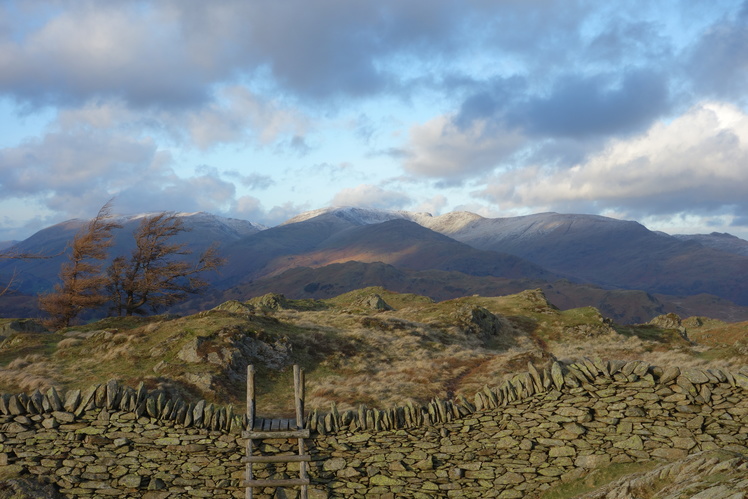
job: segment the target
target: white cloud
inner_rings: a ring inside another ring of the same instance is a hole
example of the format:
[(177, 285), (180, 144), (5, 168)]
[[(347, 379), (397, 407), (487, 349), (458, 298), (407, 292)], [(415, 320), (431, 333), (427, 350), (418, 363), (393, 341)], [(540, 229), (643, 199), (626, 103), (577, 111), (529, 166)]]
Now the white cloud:
[(335, 195), (331, 203), (334, 206), (353, 206), (387, 210), (388, 209), (401, 209), (407, 205), (411, 204), (412, 200), (407, 194), (395, 191), (385, 190), (377, 186), (365, 184), (362, 184), (355, 187), (343, 189)]
[(308, 128), (308, 120), (300, 114), (273, 101), (263, 100), (242, 86), (231, 86), (221, 90), (218, 100), (196, 110), (187, 112), (185, 117), (177, 115), (169, 117), (165, 120), (175, 127), (179, 127), (184, 119), (184, 124), (193, 143), (200, 148), (207, 148), (220, 143), (242, 142), (253, 138), (259, 143), (265, 145), (276, 141), (283, 136), (291, 136), (292, 143), (301, 141)]
[(424, 212), (429, 213), (435, 216), (441, 214), (442, 210), (447, 207), (448, 201), (446, 197), (440, 194), (438, 194), (428, 199), (424, 200), (415, 206), (412, 211), (419, 212)]
[(106, 190), (111, 185), (130, 180), (135, 181), (148, 173), (148, 169), (156, 159), (156, 146), (151, 139), (139, 139), (121, 135), (89, 133), (81, 130), (70, 133), (51, 132), (46, 134), (40, 139), (27, 141), (18, 146), (0, 150), (0, 192), (5, 197), (20, 197), (58, 191), (67, 191), (77, 195), (86, 191)]
[(569, 169), (544, 168), (538, 164), (497, 174), (479, 194), (506, 209), (531, 206), (537, 210), (550, 209), (568, 210), (577, 208), (617, 209), (630, 214), (647, 213), (675, 213), (714, 209), (729, 205), (748, 207), (748, 127), (748, 116), (735, 106), (723, 103), (703, 103), (668, 123), (659, 121), (644, 134), (628, 139), (611, 141), (604, 150)]
[(410, 131), (410, 143), (407, 149), (409, 154), (404, 163), (405, 170), (413, 175), (457, 181), (483, 173), (492, 169), (509, 158), (525, 144), (525, 138), (517, 130), (510, 130), (484, 120), (475, 120), (466, 128), (457, 127), (449, 116), (441, 115), (423, 124), (412, 127)]

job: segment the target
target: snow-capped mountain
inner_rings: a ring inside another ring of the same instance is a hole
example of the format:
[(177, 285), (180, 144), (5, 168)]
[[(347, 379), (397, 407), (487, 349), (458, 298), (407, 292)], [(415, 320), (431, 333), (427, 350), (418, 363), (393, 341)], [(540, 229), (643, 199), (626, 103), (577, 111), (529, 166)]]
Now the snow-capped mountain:
[[(66, 249), (78, 231), (87, 224), (90, 220), (72, 219), (44, 229), (12, 247), (19, 253), (47, 256), (51, 258), (36, 260), (0, 260), (0, 283), (8, 281), (13, 276), (15, 290), (22, 293), (33, 293), (50, 290), (57, 279), (61, 265), (67, 258)], [(265, 226), (244, 220), (222, 217), (203, 212), (194, 213), (176, 213), (182, 220), (186, 230), (173, 238), (175, 243), (185, 244), (188, 249), (197, 254), (214, 244), (224, 247), (236, 241), (267, 229)], [(132, 235), (142, 219), (157, 213), (142, 213), (131, 215), (116, 215), (112, 218), (123, 226), (113, 232), (113, 246), (108, 250), (111, 257), (129, 255), (134, 247)]]
[(721, 238), (722, 248), (714, 242), (717, 238), (701, 238), (677, 237), (650, 230), (637, 222), (621, 220), (596, 215), (545, 213), (517, 217), (487, 218), (468, 212), (454, 212), (435, 217), (428, 214), (341, 207), (306, 212), (290, 220), (286, 224), (310, 223), (332, 217), (357, 225), (375, 224), (398, 219), (408, 220), (477, 249), (516, 256), (551, 271), (580, 281), (610, 288), (639, 289), (651, 292), (685, 296), (700, 293), (713, 294), (748, 306), (748, 285), (743, 277), (748, 274), (748, 256), (726, 249), (726, 242), (733, 248), (742, 248), (741, 240), (732, 236)]
[[(210, 277), (214, 287), (213, 300), (242, 299), (256, 281), (284, 278), (282, 288), (292, 297), (323, 297), (326, 289), (355, 289), (369, 285), (397, 286), (393, 290), (406, 289), (444, 298), (477, 290), (502, 294), (502, 290), (548, 282), (568, 306), (590, 304), (578, 302), (586, 291), (574, 298), (570, 287), (595, 285), (604, 290), (642, 290), (648, 304), (637, 312), (617, 316), (643, 317), (655, 294), (688, 297), (714, 295), (689, 310), (702, 314), (701, 303), (706, 303), (703, 315), (721, 306), (721, 317), (733, 317), (731, 302), (748, 307), (748, 256), (737, 251), (747, 242), (729, 235), (693, 236), (673, 236), (648, 230), (639, 223), (591, 215), (544, 213), (520, 217), (488, 218), (467, 212), (456, 212), (435, 216), (427, 213), (342, 207), (304, 212), (275, 227), (203, 213), (180, 213), (187, 231), (179, 234), (173, 242), (185, 244), (196, 255), (215, 242), (228, 262), (221, 272)], [(21, 252), (56, 255), (49, 259), (26, 261), (0, 260), (0, 283), (13, 277), (15, 290), (32, 296), (50, 289), (57, 280), (67, 244), (87, 221), (71, 220), (45, 229), (15, 246)], [(124, 229), (117, 230), (110, 256), (128, 255), (133, 246), (132, 233), (146, 213), (119, 217)], [(600, 303), (595, 304), (615, 318), (619, 301), (631, 301), (603, 292)], [(288, 281), (286, 273), (298, 270), (297, 276), (314, 274), (319, 282)], [(342, 273), (340, 265), (355, 262), (358, 274)], [(410, 272), (421, 272), (412, 284), (404, 285)], [(565, 284), (552, 284), (563, 278)]]

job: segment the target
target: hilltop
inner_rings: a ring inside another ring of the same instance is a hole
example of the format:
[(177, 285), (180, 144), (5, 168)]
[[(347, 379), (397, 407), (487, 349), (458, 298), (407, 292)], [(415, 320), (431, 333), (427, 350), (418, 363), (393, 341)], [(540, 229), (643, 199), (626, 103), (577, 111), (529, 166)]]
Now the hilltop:
[(567, 361), (587, 356), (627, 360), (640, 359), (659, 365), (700, 366), (707, 365), (735, 369), (748, 359), (748, 341), (745, 323), (729, 323), (701, 317), (682, 319), (673, 314), (661, 316), (646, 325), (618, 325), (590, 306), (562, 311), (550, 304), (541, 290), (529, 290), (511, 295), (493, 297), (469, 296), (437, 302), (422, 295), (394, 293), (383, 288), (365, 288), (323, 300), (293, 300), (274, 293), (245, 301), (233, 300), (206, 311), (181, 317), (173, 315), (136, 318), (111, 318), (54, 332), (40, 332), (30, 321), (4, 320), (0, 324), (0, 392), (13, 393), (51, 387), (81, 388), (115, 379), (131, 387), (145, 381), (146, 386), (193, 399), (201, 398), (223, 404), (243, 404), (246, 364), (258, 365), (259, 405), (269, 412), (281, 412), (291, 405), (278, 393), (287, 394), (291, 364), (299, 363), (306, 369), (309, 407), (329, 407), (331, 401), (348, 408), (362, 403), (379, 406), (412, 402), (422, 404), (435, 397), (470, 396), (486, 384), (525, 368), (528, 362), (542, 366), (554, 359)]

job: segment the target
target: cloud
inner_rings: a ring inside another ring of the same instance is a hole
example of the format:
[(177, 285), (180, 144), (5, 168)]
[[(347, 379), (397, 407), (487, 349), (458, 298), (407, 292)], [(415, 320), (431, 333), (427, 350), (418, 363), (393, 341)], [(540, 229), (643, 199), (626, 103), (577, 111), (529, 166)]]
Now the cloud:
[(164, 123), (177, 131), (183, 125), (192, 142), (198, 147), (204, 149), (223, 143), (241, 142), (251, 140), (262, 145), (273, 143), (290, 134), (290, 148), (302, 154), (309, 150), (303, 136), (308, 129), (308, 120), (302, 115), (271, 100), (262, 99), (244, 87), (233, 85), (220, 90), (219, 99), (200, 108), (179, 113), (160, 114)]
[(692, 81), (694, 89), (701, 95), (722, 99), (735, 99), (746, 103), (745, 89), (748, 85), (748, 52), (745, 48), (748, 44), (748, 3), (743, 3), (742, 9), (731, 17), (724, 18), (710, 27), (699, 41), (689, 52), (683, 70), (687, 78)]
[(447, 207), (448, 201), (446, 197), (440, 194), (438, 194), (428, 199), (422, 201), (415, 206), (412, 211), (419, 212), (424, 212), (429, 213), (435, 216), (441, 214), (442, 210)]
[(592, 135), (610, 135), (618, 133), (628, 133), (645, 127), (669, 109), (667, 79), (656, 72), (636, 70), (624, 72), (620, 77), (611, 78), (605, 75), (597, 75), (592, 77), (568, 76), (556, 81), (549, 96), (533, 97), (510, 112), (515, 123), (521, 123), (529, 133), (553, 137), (582, 137)]
[(338, 0), (320, 0), (312, 10), (303, 0), (290, 0), (282, 2), (247, 3), (246, 20), (249, 26), (246, 49), (251, 56), (265, 65), (279, 83), (296, 94), (310, 98), (324, 100), (341, 97), (361, 97), (385, 93), (394, 93), (408, 91), (400, 62), (407, 62), (412, 54), (438, 59), (459, 48), (465, 41), (461, 35), (473, 9), (465, 10), (461, 3), (450, 0), (445, 1), (417, 0), (409, 2), (342, 2)]
[(19, 7), (12, 10), (16, 26), (0, 25), (0, 90), (35, 104), (84, 102), (92, 96), (117, 97), (136, 107), (158, 107), (187, 106), (208, 101), (212, 85), (241, 76), (255, 78), (269, 73), (276, 83), (296, 94), (316, 98), (369, 95), (399, 87), (399, 72), (385, 67), (387, 58), (412, 51), (434, 55), (448, 47), (458, 47), (455, 26), (462, 8), (457, 2), (419, 0), (405, 4), (395, 3), (343, 2), (336, 0), (320, 0), (312, 10), (303, 0), (279, 2), (249, 2), (233, 0), (207, 4), (199, 1), (167, 0), (156, 2), (60, 2), (49, 0), (34, 3), (19, 1)]
[(615, 209), (634, 217), (652, 214), (694, 213), (729, 208), (738, 212), (748, 211), (748, 171), (742, 165), (748, 164), (748, 116), (735, 106), (717, 102), (698, 105), (671, 122), (657, 122), (646, 133), (627, 139), (611, 140), (605, 149), (569, 169), (533, 165), (496, 174), (485, 189), (476, 194), (495, 203), (503, 209), (533, 207), (535, 211), (547, 210), (597, 212), (607, 209)]
[(616, 69), (639, 63), (642, 59), (651, 61), (662, 60), (673, 57), (673, 50), (672, 43), (662, 32), (662, 27), (658, 22), (643, 20), (634, 20), (617, 17), (612, 17), (605, 22), (601, 24), (600, 28), (590, 39), (585, 46), (588, 56), (595, 64), (608, 69)]
[(237, 171), (232, 171), (223, 172), (227, 176), (235, 179), (244, 186), (254, 190), (265, 190), (276, 183), (276, 182), (271, 176), (254, 173), (247, 175), (243, 175)]
[(87, 192), (107, 190), (111, 186), (142, 178), (159, 160), (156, 146), (152, 140), (109, 134), (88, 133), (84, 131), (74, 131), (70, 133), (55, 132), (47, 133), (40, 139), (27, 141), (18, 146), (0, 150), (0, 194), (4, 197), (21, 197), (63, 191), (75, 196), (82, 196)]
[(408, 173), (421, 177), (439, 178), (458, 183), (463, 179), (487, 172), (508, 159), (526, 143), (526, 139), (519, 131), (506, 128), (486, 120), (474, 120), (468, 128), (461, 128), (455, 125), (451, 117), (442, 115), (422, 124), (413, 126), (410, 131), (407, 151), (408, 155), (402, 165)]
[(0, 90), (24, 100), (38, 104), (84, 102), (92, 96), (100, 96), (121, 98), (132, 105), (166, 107), (206, 101), (209, 84), (225, 74), (226, 69), (203, 63), (184, 48), (186, 44), (178, 25), (165, 11), (148, 4), (116, 2), (98, 3), (66, 3), (62, 10), (52, 2), (42, 2), (24, 18), (25, 10), (19, 9), (13, 13), (20, 17), (16, 31), (0, 40)]
[(149, 138), (138, 138), (109, 130), (103, 131), (85, 127), (72, 128), (70, 132), (52, 131), (35, 140), (29, 140), (15, 147), (0, 149), (0, 198), (7, 200), (26, 200), (32, 203), (40, 203), (48, 209), (58, 212), (60, 218), (87, 217), (109, 199), (115, 197), (116, 210), (132, 213), (162, 210), (195, 211), (224, 211), (235, 194), (235, 185), (222, 179), (216, 170), (211, 168), (198, 168), (197, 175), (184, 178), (175, 173), (172, 156), (169, 151), (161, 149)]
[(278, 225), (303, 212), (311, 209), (311, 206), (307, 203), (298, 203), (286, 202), (275, 206), (274, 206), (265, 213), (260, 220), (264, 224), (270, 226)]
[(260, 200), (252, 196), (245, 195), (238, 198), (230, 212), (232, 216), (269, 226), (275, 226), (280, 224), (304, 211), (308, 210), (310, 206), (303, 204), (298, 205), (291, 203), (285, 203), (274, 206), (268, 210), (264, 208)]
[(412, 199), (406, 194), (401, 192), (386, 190), (373, 185), (363, 184), (352, 188), (347, 188), (340, 191), (335, 195), (330, 204), (333, 206), (349, 206), (362, 207), (387, 210), (390, 209), (401, 209), (412, 203)]

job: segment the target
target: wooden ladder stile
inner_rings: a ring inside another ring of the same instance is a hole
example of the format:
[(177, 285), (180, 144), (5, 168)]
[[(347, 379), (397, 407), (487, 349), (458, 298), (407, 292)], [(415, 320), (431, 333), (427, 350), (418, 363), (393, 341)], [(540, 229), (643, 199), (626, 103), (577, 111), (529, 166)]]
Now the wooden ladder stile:
[[(310, 455), (306, 454), (305, 439), (310, 438), (310, 430), (303, 428), (304, 422), (304, 374), (297, 364), (293, 366), (295, 408), (296, 416), (295, 423), (288, 420), (256, 420), (255, 411), (254, 376), (256, 370), (252, 364), (247, 367), (247, 431), (243, 432), (242, 436), (247, 439), (246, 450), (246, 499), (253, 499), (253, 487), (300, 486), (300, 499), (307, 499), (307, 492), (310, 481), (308, 474), (308, 463), (311, 459)], [(290, 463), (299, 462), (299, 479), (255, 479), (253, 473), (253, 463)], [(296, 437), (298, 444), (298, 455), (253, 455), (255, 440), (270, 439), (291, 439)], [(260, 422), (259, 428), (255, 429), (256, 422)]]

